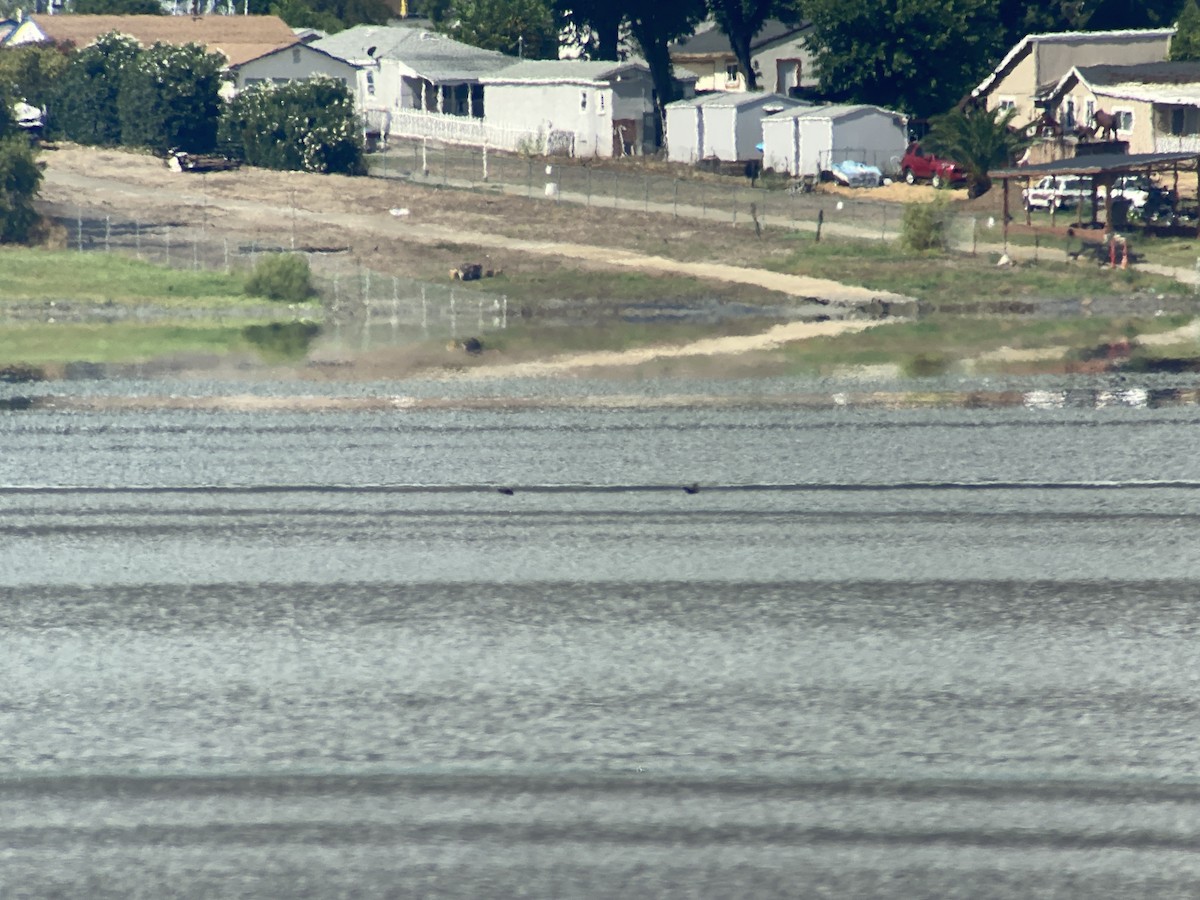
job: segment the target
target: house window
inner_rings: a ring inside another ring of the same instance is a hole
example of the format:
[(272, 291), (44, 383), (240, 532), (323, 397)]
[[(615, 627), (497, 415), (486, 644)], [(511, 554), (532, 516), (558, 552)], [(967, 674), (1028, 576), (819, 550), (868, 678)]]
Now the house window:
[(1002, 113), (1015, 108), (1015, 99), (1010, 97), (999, 97), (997, 103), (997, 109), (1002, 112)]
[(1133, 114), (1131, 110), (1113, 110), (1115, 129), (1119, 132), (1130, 133), (1133, 129)]
[(737, 63), (727, 65), (726, 70), (726, 79), (730, 82), (737, 82), (739, 75), (739, 68)]
[(292, 53), (292, 62), (295, 64), (299, 64), (301, 60), (301, 50), (298, 48), (293, 48)]
[(1086, 123), (1090, 125), (1094, 121), (1095, 105), (1095, 99), (1088, 99), (1086, 102)]
[(587, 107), (587, 103), (588, 97), (587, 91), (581, 91), (580, 107), (581, 111), (586, 111)]
[(1075, 115), (1075, 102), (1073, 98), (1069, 98), (1066, 102), (1062, 117), (1062, 126), (1066, 129), (1070, 130), (1075, 128), (1076, 124)]
[(599, 93), (597, 96), (597, 113), (602, 114), (605, 110), (605, 97), (603, 93)]
[(375, 93), (375, 86), (374, 73), (369, 71), (366, 74), (366, 86), (367, 94), (373, 96)]

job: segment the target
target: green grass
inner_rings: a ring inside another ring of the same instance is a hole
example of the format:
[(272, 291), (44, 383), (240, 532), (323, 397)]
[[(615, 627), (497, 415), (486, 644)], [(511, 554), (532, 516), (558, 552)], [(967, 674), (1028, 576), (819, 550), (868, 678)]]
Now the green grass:
[(1047, 261), (1022, 263), (1012, 268), (998, 268), (987, 254), (974, 257), (958, 253), (915, 253), (889, 243), (862, 241), (815, 241), (809, 236), (800, 236), (790, 254), (763, 262), (766, 266), (779, 271), (852, 282), (870, 288), (899, 292), (933, 304), (978, 304), (981, 309), (988, 303), (1000, 300), (1077, 297), (1131, 293), (1142, 291), (1177, 295), (1193, 291), (1175, 280), (1134, 270), (1113, 270), (1099, 267)]
[[(273, 323), (266, 322), (232, 325), (189, 321), (185, 323), (98, 323), (10, 324), (4, 328), (0, 367), (16, 364), (41, 365), (72, 362), (133, 363), (177, 355), (252, 352), (269, 361), (296, 357), (298, 342), (294, 339), (289, 343), (274, 339), (271, 332), (264, 339), (262, 328), (270, 329)], [(294, 323), (276, 324), (276, 329), (292, 327)]]
[(244, 295), (242, 276), (201, 270), (179, 270), (159, 266), (114, 254), (86, 253), (3, 247), (0, 251), (0, 303), (55, 300), (122, 305), (143, 305), (148, 303), (167, 308), (178, 307), (228, 308), (242, 306), (261, 306), (264, 300)]
[(845, 367), (897, 364), (907, 368), (921, 357), (952, 361), (966, 359), (1003, 347), (1018, 349), (1062, 348), (1065, 353), (1087, 349), (1135, 335), (1168, 331), (1190, 321), (1190, 317), (1177, 315), (1146, 319), (1124, 318), (1086, 318), (1043, 320), (961, 317), (945, 317), (917, 322), (892, 324), (855, 333), (815, 339), (786, 346), (774, 352), (786, 358), (790, 370), (800, 373), (826, 372)]

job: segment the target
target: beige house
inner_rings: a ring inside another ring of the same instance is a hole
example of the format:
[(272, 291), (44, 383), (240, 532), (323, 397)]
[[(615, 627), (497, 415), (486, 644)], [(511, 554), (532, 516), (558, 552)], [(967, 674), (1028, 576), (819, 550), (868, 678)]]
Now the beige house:
[[(977, 102), (983, 102), (988, 110), (1015, 108), (1014, 126), (1022, 127), (1038, 119), (1048, 107), (1049, 98), (1065, 75), (1074, 67), (1105, 65), (1132, 65), (1166, 60), (1174, 28), (1093, 32), (1069, 32), (1028, 35), (1012, 48), (986, 79), (972, 91), (971, 98)], [(1074, 127), (1059, 119), (1065, 127)]]
[(1101, 110), (1113, 116), (1117, 139), (1128, 142), (1130, 153), (1158, 153), (1200, 150), (1200, 62), (1160, 62), (1126, 66), (1106, 65), (1072, 67), (1047, 98), (1059, 120), (1065, 124), (1070, 121), (1091, 125), (1096, 111)]
[[(751, 42), (750, 49), (751, 62), (759, 89), (770, 93), (787, 94), (794, 88), (811, 88), (818, 84), (812, 53), (806, 41), (812, 25), (792, 26), (770, 18)], [(728, 37), (710, 20), (700, 26), (694, 34), (673, 43), (668, 48), (672, 63), (698, 75), (695, 90), (699, 92), (730, 91), (743, 91), (747, 89), (745, 76), (740, 70)]]

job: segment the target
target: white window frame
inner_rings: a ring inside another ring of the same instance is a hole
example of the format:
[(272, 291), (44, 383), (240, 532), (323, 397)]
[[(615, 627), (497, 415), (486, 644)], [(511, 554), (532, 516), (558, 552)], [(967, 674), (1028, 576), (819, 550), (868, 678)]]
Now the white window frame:
[[(1134, 128), (1134, 110), (1127, 108), (1114, 108), (1113, 113), (1116, 131), (1119, 134), (1129, 134), (1133, 132)], [(1128, 118), (1128, 127), (1121, 127), (1127, 116)]]

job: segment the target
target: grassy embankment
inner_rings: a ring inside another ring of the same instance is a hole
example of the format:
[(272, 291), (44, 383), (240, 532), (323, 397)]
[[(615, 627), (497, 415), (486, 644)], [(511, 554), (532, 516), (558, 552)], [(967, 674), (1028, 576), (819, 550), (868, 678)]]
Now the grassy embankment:
[[(1113, 270), (1080, 263), (1039, 262), (998, 269), (992, 257), (950, 253), (915, 254), (890, 243), (825, 239), (818, 244), (809, 233), (792, 233), (784, 246), (748, 263), (790, 273), (828, 278), (917, 297), (922, 303), (922, 319), (863, 332), (799, 342), (745, 360), (742, 369), (755, 366), (771, 374), (829, 372), (846, 367), (891, 364), (913, 374), (942, 371), (1000, 350), (1047, 351), (1044, 361), (998, 359), (974, 368), (996, 370), (1060, 370), (1088, 360), (1103, 346), (1177, 328), (1192, 318), (1187, 312), (1157, 315), (1157, 303), (1175, 310), (1190, 305), (1193, 289), (1174, 280), (1132, 270)], [(489, 347), (519, 357), (535, 355), (536, 348), (551, 346), (558, 352), (616, 349), (658, 343), (680, 343), (706, 336), (714, 330), (700, 325), (614, 322), (598, 327), (550, 330), (531, 325), (488, 336)], [(1128, 315), (1108, 317), (1088, 315), (1048, 317), (1038, 313), (1049, 302), (1133, 297)], [(620, 294), (651, 302), (688, 294), (680, 280), (620, 275)], [(597, 273), (563, 269), (540, 286), (560, 296), (594, 296), (600, 287)], [(1134, 352), (1179, 358), (1200, 357), (1200, 345), (1184, 339), (1177, 345)], [(747, 333), (763, 330), (774, 322), (749, 318), (721, 326), (722, 333)], [(520, 297), (528, 287), (509, 280), (502, 289)], [(696, 366), (671, 362), (672, 371), (696, 371)], [(781, 294), (760, 301), (781, 301)]]
[[(827, 239), (817, 244), (810, 233), (790, 233), (744, 263), (860, 284), (916, 296), (924, 305), (921, 319), (839, 337), (810, 340), (754, 355), (747, 363), (770, 373), (827, 372), (850, 366), (893, 364), (913, 374), (943, 370), (1002, 348), (1060, 351), (1061, 360), (1084, 360), (1102, 345), (1175, 328), (1191, 317), (1186, 315), (1045, 318), (1032, 315), (1043, 301), (1138, 295), (1144, 299), (1136, 308), (1149, 311), (1160, 294), (1175, 310), (1188, 303), (1192, 289), (1174, 281), (1134, 271), (1113, 271), (1094, 266), (1045, 262), (1000, 269), (989, 258), (954, 254), (915, 254), (890, 244)], [(166, 269), (116, 256), (12, 249), (0, 252), (0, 278), (6, 286), (0, 305), (38, 306), (45, 314), (40, 321), (12, 320), (0, 325), (0, 368), (13, 364), (48, 365), (75, 361), (127, 363), (188, 354), (256, 353), (272, 361), (302, 355), (307, 336), (279, 325), (319, 317), (317, 303), (280, 308), (281, 316), (252, 317), (269, 303), (243, 295), (241, 276)], [(756, 289), (716, 287), (700, 280), (628, 272), (600, 272), (563, 266), (526, 276), (517, 273), (488, 282), (488, 290), (510, 295), (510, 309), (547, 298), (671, 303), (718, 294), (722, 300), (775, 305), (789, 301), (782, 295)], [(713, 335), (762, 331), (776, 322), (768, 317), (745, 316), (716, 326), (664, 321), (629, 323), (612, 311), (598, 325), (549, 327), (511, 315), (508, 331), (488, 333), (487, 347), (498, 355), (515, 359), (571, 352), (685, 342)], [(154, 317), (99, 324), (78, 313), (96, 307), (154, 308)], [(1153, 349), (1156, 355), (1180, 358), (1200, 357), (1200, 346), (1182, 340), (1179, 346)], [(1060, 368), (1062, 363), (1051, 360), (1040, 368)], [(1017, 368), (1039, 368), (1025, 360)]]
[[(0, 368), (16, 365), (40, 366), (69, 362), (128, 363), (175, 355), (255, 352), (270, 359), (288, 355), (295, 346), (295, 332), (306, 327), (281, 328), (283, 324), (319, 317), (319, 304), (315, 302), (290, 307), (281, 305), (278, 315), (262, 315), (269, 301), (244, 295), (241, 275), (202, 271), (170, 269), (114, 255), (16, 248), (0, 250), (0, 321), (0, 350)], [(153, 317), (139, 318), (137, 310), (154, 309)], [(18, 318), (11, 314), (20, 306), (26, 313)], [(97, 321), (96, 311), (102, 312), (108, 321)]]

